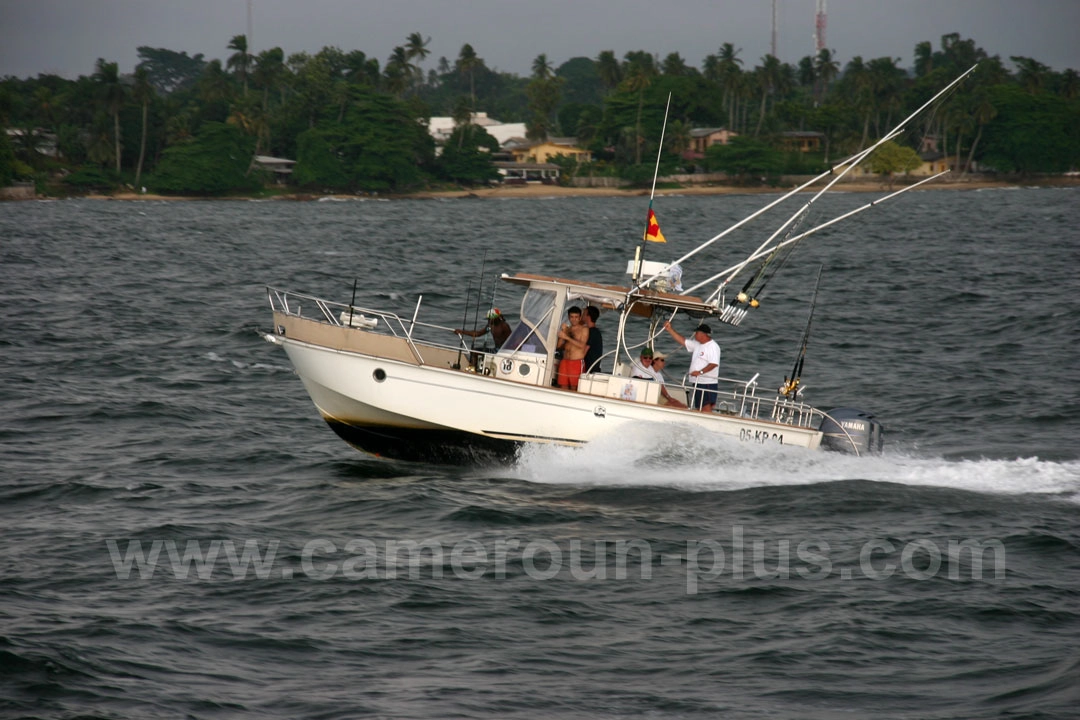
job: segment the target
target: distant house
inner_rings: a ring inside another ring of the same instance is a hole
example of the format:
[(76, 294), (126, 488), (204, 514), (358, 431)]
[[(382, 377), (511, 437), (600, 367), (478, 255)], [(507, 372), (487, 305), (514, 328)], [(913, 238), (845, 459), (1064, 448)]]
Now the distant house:
[(271, 173), (275, 180), (279, 184), (285, 184), (292, 172), (297, 161), (293, 160), (262, 155), (256, 155), (254, 161), (255, 165)]
[(42, 128), (35, 128), (29, 132), (20, 128), (6, 128), (6, 134), (13, 145), (17, 144), (27, 149), (31, 149), (41, 155), (55, 158), (59, 156), (56, 134), (47, 131)]
[(497, 161), (493, 162), (500, 175), (501, 181), (506, 184), (521, 184), (532, 183), (557, 184), (560, 176), (560, 169), (558, 165), (551, 163), (515, 162), (511, 161)]
[[(525, 123), (504, 123), (489, 117), (486, 112), (477, 112), (472, 114), (470, 122), (474, 125), (482, 127), (502, 145), (512, 139), (517, 138), (523, 138), (525, 134)], [(438, 146), (442, 146), (449, 138), (456, 126), (453, 117), (437, 116), (429, 119), (428, 130)]]
[(925, 152), (918, 155), (922, 161), (921, 166), (910, 172), (911, 175), (920, 176), (931, 176), (945, 171), (950, 169), (950, 158), (939, 152)]
[(700, 159), (704, 157), (708, 147), (715, 145), (727, 145), (733, 137), (739, 134), (726, 128), (694, 128), (690, 130), (691, 142), (687, 152), (694, 153), (693, 158)]
[(819, 152), (821, 151), (824, 138), (824, 133), (813, 131), (788, 131), (780, 133), (780, 141), (781, 149), (787, 152), (796, 152), (800, 153)]
[(549, 138), (543, 141), (520, 143), (507, 143), (502, 149), (509, 153), (515, 163), (524, 163), (543, 164), (547, 163), (556, 156), (560, 155), (583, 163), (591, 161), (592, 157), (588, 150), (576, 146), (576, 138)]

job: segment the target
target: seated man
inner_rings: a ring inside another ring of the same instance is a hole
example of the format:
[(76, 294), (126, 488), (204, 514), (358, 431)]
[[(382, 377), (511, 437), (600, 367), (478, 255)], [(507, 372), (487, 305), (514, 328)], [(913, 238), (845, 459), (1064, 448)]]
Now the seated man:
[(653, 354), (652, 363), (652, 371), (655, 380), (660, 383), (660, 390), (661, 396), (667, 405), (680, 408), (687, 408), (683, 402), (672, 397), (666, 387), (663, 374), (663, 370), (666, 366), (666, 360), (667, 356), (663, 353), (657, 352)]
[(652, 380), (657, 380), (653, 367), (654, 359), (653, 349), (647, 346), (641, 350), (638, 362), (632, 363), (631, 373), (631, 377)]

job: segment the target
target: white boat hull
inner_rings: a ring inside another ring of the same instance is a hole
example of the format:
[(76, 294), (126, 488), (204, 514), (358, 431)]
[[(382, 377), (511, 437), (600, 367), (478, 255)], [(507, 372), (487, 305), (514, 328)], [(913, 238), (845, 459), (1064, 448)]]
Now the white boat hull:
[(821, 442), (821, 433), (813, 429), (716, 413), (706, 413), (508, 381), (461, 370), (428, 366), (318, 345), (288, 337), (268, 336), (283, 346), (320, 414), (341, 437), (360, 449), (382, 455), (408, 459), (468, 460), (480, 454), (511, 455), (521, 443), (583, 444), (633, 423), (672, 423), (692, 425), (754, 443), (771, 443), (815, 449)]

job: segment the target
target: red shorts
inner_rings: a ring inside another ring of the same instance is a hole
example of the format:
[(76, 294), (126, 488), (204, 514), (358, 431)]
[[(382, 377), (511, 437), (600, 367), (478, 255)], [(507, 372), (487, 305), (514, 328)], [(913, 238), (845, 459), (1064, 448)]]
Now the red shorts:
[(557, 385), (560, 387), (569, 387), (570, 389), (577, 390), (579, 382), (579, 378), (583, 368), (584, 359), (572, 360), (565, 359), (560, 362), (557, 377)]

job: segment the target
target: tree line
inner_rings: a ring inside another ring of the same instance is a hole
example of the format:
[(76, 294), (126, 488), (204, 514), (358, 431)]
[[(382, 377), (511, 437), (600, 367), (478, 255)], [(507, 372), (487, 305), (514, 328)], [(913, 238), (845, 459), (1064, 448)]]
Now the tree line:
[[(534, 60), (528, 78), (490, 68), (470, 44), (463, 45), (456, 59), (429, 63), (428, 38), (413, 32), (385, 61), (333, 47), (287, 55), (278, 46), (253, 54), (243, 34), (231, 38), (224, 61), (162, 48), (138, 47), (139, 62), (130, 77), (119, 74), (117, 64), (99, 58), (92, 73), (72, 81), (53, 75), (0, 79), (0, 124), (9, 130), (0, 137), (0, 184), (30, 178), (43, 187), (60, 176), (69, 188), (147, 187), (158, 192), (214, 194), (256, 190), (267, 182), (253, 158), (264, 154), (297, 160), (290, 184), (316, 190), (402, 192), (449, 183), (482, 183), (498, 177), (490, 158), (497, 141), (469, 119), (479, 110), (504, 122), (525, 122), (529, 140), (573, 136), (597, 158), (585, 168), (563, 160), (565, 173), (613, 174), (634, 180), (651, 177), (669, 94), (670, 115), (660, 155), (663, 171), (702, 169), (747, 174), (815, 172), (878, 136), (976, 62), (979, 68), (905, 139), (916, 151), (929, 136), (960, 173), (979, 167), (1005, 173), (1058, 173), (1080, 167), (1080, 78), (1074, 69), (1057, 72), (1032, 58), (1011, 56), (1015, 70), (959, 34), (944, 35), (936, 49), (929, 41), (917, 43), (910, 70), (892, 57), (840, 61), (831, 49), (789, 65), (768, 54), (750, 68), (736, 46), (726, 42), (694, 68), (675, 51), (662, 58), (643, 51), (573, 58), (555, 67), (543, 53)], [(692, 128), (726, 127), (740, 134), (729, 146), (711, 147), (704, 157), (688, 159)], [(782, 132), (816, 131), (823, 140), (820, 154), (783, 153)], [(433, 115), (454, 117), (454, 133), (439, 152), (426, 127)]]

